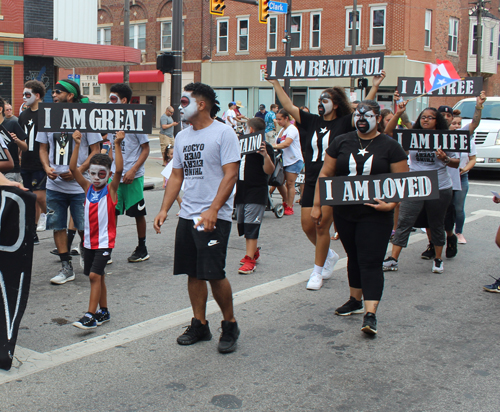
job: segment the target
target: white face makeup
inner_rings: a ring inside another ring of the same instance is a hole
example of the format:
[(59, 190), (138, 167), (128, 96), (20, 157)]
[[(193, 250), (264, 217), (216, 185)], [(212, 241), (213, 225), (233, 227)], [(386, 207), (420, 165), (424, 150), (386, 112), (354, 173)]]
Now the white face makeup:
[(29, 106), (33, 104), (34, 103), (36, 99), (36, 95), (32, 92), (32, 89), (24, 88), (23, 93), (23, 100), (25, 104)]
[(117, 94), (113, 93), (110, 93), (109, 98), (109, 103), (113, 104), (117, 104), (121, 103), (120, 98)]
[(92, 164), (89, 168), (89, 172), (92, 184), (95, 186), (93, 187), (99, 188), (103, 187), (107, 182), (109, 174), (109, 170), (105, 166)]
[(192, 96), (191, 92), (183, 92), (181, 96), (180, 104), (179, 108), (179, 112), (181, 116), (181, 120), (188, 121), (198, 112), (196, 99)]
[(360, 133), (367, 134), (373, 131), (377, 126), (377, 115), (369, 107), (362, 104), (359, 104), (354, 114), (354, 122), (356, 128)]
[(322, 93), (319, 99), (318, 110), (319, 115), (323, 116), (328, 115), (333, 111), (333, 102), (329, 94), (327, 93)]

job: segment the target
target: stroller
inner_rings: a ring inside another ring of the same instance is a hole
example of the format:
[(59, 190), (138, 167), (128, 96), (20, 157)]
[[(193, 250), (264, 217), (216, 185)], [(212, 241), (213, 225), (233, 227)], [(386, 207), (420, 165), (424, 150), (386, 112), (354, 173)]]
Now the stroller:
[[(275, 170), (269, 178), (268, 185), (271, 186), (281, 186), (284, 182), (284, 170), (282, 156), (282, 150), (278, 149), (279, 150), (275, 150)], [(284, 207), (282, 203), (274, 203), (270, 193), (268, 191), (268, 204), (265, 210), (269, 210), (273, 212), (277, 218), (282, 218), (284, 214)]]

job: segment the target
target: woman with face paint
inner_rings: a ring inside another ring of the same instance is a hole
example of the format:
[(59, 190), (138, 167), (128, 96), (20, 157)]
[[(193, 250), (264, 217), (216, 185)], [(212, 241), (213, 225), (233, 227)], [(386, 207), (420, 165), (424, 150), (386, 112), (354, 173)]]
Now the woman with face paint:
[[(376, 204), (336, 206), (333, 209), (333, 216), (339, 236), (348, 257), (348, 277), (350, 289), (350, 300), (335, 310), (337, 315), (343, 316), (365, 312), (362, 301), (364, 297), (366, 313), (363, 320), (362, 331), (369, 334), (377, 334), (377, 328), (375, 315), (383, 290), (384, 280), (382, 265), (393, 226), (393, 210), (398, 203), (389, 203), (376, 199)], [(328, 147), (323, 166), (318, 177), (365, 175), (375, 175), (389, 173), (402, 173), (408, 170), (406, 154), (398, 142), (377, 130), (382, 118), (379, 105), (373, 100), (364, 100), (357, 107), (353, 117), (357, 131), (350, 132), (337, 137)], [(320, 205), (320, 194), (318, 184), (315, 193), (314, 205), (311, 212), (312, 219), (319, 224), (324, 217), (323, 212), (325, 208)]]
[[(318, 115), (306, 112), (293, 105), (292, 101), (282, 88), (278, 80), (268, 80), (273, 86), (277, 96), (284, 108), (306, 132), (304, 152), (305, 174), (305, 181), (301, 204), (301, 220), (302, 228), (307, 237), (315, 246), (315, 266), (306, 287), (310, 290), (318, 290), (323, 286), (323, 281), (332, 277), (335, 265), (340, 257), (330, 248), (330, 230), (333, 220), (332, 207), (324, 207), (322, 211), (323, 218), (316, 222), (311, 219), (311, 211), (313, 206), (315, 186), (325, 158), (325, 152), (328, 146), (336, 136), (355, 130), (353, 122), (351, 105), (347, 98), (343, 87), (334, 87), (324, 90), (318, 101)], [(385, 76), (386, 72), (382, 71), (381, 75), (374, 77), (372, 87), (366, 99), (374, 98), (379, 86)]]

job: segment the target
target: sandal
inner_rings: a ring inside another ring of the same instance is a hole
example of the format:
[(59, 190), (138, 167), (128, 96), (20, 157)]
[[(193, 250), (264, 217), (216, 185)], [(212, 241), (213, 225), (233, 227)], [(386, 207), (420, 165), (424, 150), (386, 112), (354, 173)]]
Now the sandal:
[(338, 232), (335, 232), (333, 236), (332, 235), (331, 240), (338, 240), (339, 238)]

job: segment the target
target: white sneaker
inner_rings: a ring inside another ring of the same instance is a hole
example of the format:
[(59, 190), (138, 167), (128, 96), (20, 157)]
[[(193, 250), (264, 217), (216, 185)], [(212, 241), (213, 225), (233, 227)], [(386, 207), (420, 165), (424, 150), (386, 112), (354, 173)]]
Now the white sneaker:
[(323, 280), (326, 280), (331, 278), (333, 274), (334, 268), (339, 259), (339, 255), (334, 251), (330, 249), (333, 253), (333, 257), (329, 258), (326, 259), (323, 268), (321, 275), (322, 275)]
[(39, 219), (37, 227), (37, 232), (41, 232), (46, 230), (46, 214), (42, 213), (41, 213)]
[(434, 261), (432, 271), (434, 273), (440, 273), (440, 274), (444, 272), (443, 263), (444, 262), (440, 259), (434, 259)]
[(70, 262), (66, 264), (63, 263), (63, 266), (57, 275), (51, 279), (50, 280), (51, 283), (60, 285), (65, 283), (69, 281), (73, 281), (75, 279), (75, 275)]
[(323, 278), (321, 274), (314, 272), (312, 272), (312, 273), (306, 287), (306, 289), (311, 290), (318, 290), (322, 287), (323, 283)]

